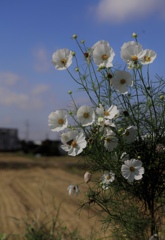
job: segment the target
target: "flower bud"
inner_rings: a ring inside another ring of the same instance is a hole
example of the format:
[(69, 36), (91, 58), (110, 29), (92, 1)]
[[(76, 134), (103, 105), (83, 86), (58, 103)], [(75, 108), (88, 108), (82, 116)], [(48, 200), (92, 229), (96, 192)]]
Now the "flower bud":
[(69, 92), (68, 90), (68, 94), (71, 95), (72, 93), (71, 89)]
[(162, 95), (158, 98), (160, 98), (160, 100), (164, 100), (164, 96)]
[(84, 44), (85, 42), (85, 40), (81, 40), (81, 43)]
[(135, 38), (137, 38), (138, 35), (136, 33), (132, 33), (132, 37)]
[(149, 134), (147, 134), (147, 138), (150, 139), (151, 137), (151, 135)]
[(89, 53), (87, 52), (85, 52), (84, 55), (85, 58), (88, 58), (89, 57)]
[(73, 57), (74, 56), (77, 54), (74, 52), (71, 53)]
[(103, 66), (99, 66), (101, 67), (98, 67), (97, 71), (100, 71), (106, 68)]
[(79, 72), (79, 68), (75, 68), (75, 71), (78, 72)]
[(101, 135), (100, 140), (104, 140), (105, 138), (106, 137), (102, 136)]
[(124, 110), (123, 113), (124, 116), (127, 117), (129, 116), (129, 112), (126, 110)]
[(119, 130), (118, 128), (118, 133), (120, 133), (124, 131), (124, 128), (120, 128)]
[(84, 182), (87, 183), (91, 180), (92, 174), (89, 172), (85, 172), (84, 177)]
[(111, 73), (108, 73), (107, 75), (108, 79), (111, 79), (113, 77)]
[(77, 35), (75, 33), (72, 37), (73, 39), (77, 39)]

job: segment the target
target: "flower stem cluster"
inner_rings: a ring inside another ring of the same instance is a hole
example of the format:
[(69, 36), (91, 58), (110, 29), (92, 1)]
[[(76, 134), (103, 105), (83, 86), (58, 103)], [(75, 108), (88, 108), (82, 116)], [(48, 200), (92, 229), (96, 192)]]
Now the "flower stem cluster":
[[(91, 203), (95, 202), (102, 210), (107, 218), (106, 224), (111, 222), (107, 219), (113, 219), (114, 223), (125, 228), (125, 234), (122, 235), (122, 239), (148, 239), (148, 230), (150, 230), (150, 237), (158, 233), (158, 219), (160, 219), (159, 209), (162, 207), (162, 198), (165, 199), (165, 128), (165, 103), (164, 99), (165, 87), (165, 83), (164, 79), (157, 77), (155, 81), (150, 75), (148, 66), (153, 63), (157, 55), (153, 50), (148, 49), (144, 49), (137, 39), (138, 35), (133, 32), (132, 37), (136, 40), (124, 43), (121, 48), (120, 55), (123, 60), (127, 65), (128, 69), (118, 69), (113, 63), (115, 56), (115, 52), (108, 42), (103, 40), (97, 42), (92, 46), (86, 47), (84, 40), (79, 43), (77, 35), (73, 35), (82, 55), (81, 59), (85, 60), (86, 67), (85, 69), (75, 56), (79, 56), (68, 49), (62, 49), (58, 50), (54, 53), (52, 62), (57, 70), (67, 70), (69, 74), (79, 87), (82, 90), (89, 103), (78, 107), (73, 97), (72, 91), (68, 91), (75, 109), (57, 110), (49, 114), (48, 123), (50, 129), (61, 133), (62, 149), (67, 152), (69, 156), (76, 156), (80, 154), (89, 167), (89, 171), (85, 173), (84, 180), (97, 198), (89, 202)], [(69, 195), (79, 194), (79, 189), (77, 185), (71, 185), (68, 189)], [(75, 62), (75, 76), (70, 72), (69, 68), (72, 63), (73, 55)], [(95, 172), (97, 176), (96, 181), (91, 181), (91, 177)], [(126, 205), (127, 212), (123, 209), (122, 200)], [(142, 230), (139, 234), (138, 223)], [(132, 215), (128, 213), (130, 206)], [(127, 225), (132, 221), (131, 227)], [(122, 204), (118, 208), (117, 204)], [(108, 191), (113, 195), (107, 194)], [(131, 234), (135, 235), (131, 238)]]

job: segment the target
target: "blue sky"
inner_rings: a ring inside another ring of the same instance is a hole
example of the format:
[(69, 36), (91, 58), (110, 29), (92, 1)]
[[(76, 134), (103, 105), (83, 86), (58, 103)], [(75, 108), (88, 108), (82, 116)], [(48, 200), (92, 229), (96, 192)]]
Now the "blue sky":
[[(26, 138), (27, 122), (29, 126), (29, 139), (34, 140), (42, 140), (48, 137), (52, 139), (58, 138), (58, 135), (52, 133), (48, 127), (47, 120), (50, 112), (67, 106), (69, 99), (67, 92), (69, 90), (73, 90), (78, 101), (83, 102), (83, 95), (76, 94), (76, 90), (77, 86), (65, 71), (56, 71), (51, 62), (53, 52), (61, 48), (67, 48), (71, 50), (77, 50), (77, 46), (72, 38), (72, 34), (77, 34), (80, 40), (85, 39), (87, 45), (90, 47), (99, 40), (104, 40), (108, 41), (115, 52), (115, 61), (121, 62), (120, 57), (120, 49), (124, 42), (131, 41), (131, 36), (134, 31), (139, 35), (139, 41), (143, 46), (144, 49), (148, 48), (156, 51), (157, 57), (155, 61), (152, 65), (152, 72), (164, 76), (164, 58), (165, 52), (164, 48), (165, 40), (165, 0), (90, 0), (86, 1), (74, 0), (27, 0), (0, 0), (0, 105), (0, 111), (1, 127), (10, 127), (19, 129), (19, 136), (21, 139)], [(75, 69), (71, 65), (70, 70)]]

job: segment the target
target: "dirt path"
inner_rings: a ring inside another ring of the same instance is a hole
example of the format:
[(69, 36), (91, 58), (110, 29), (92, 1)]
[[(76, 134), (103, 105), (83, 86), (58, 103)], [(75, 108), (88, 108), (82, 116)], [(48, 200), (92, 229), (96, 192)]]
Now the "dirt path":
[[(80, 216), (74, 212), (78, 209), (79, 200), (82, 196), (77, 197), (75, 196), (69, 197), (66, 189), (71, 184), (77, 184), (83, 182), (83, 176), (80, 176), (67, 172), (64, 167), (70, 160), (65, 160), (59, 159), (55, 162), (50, 161), (48, 162), (37, 160), (39, 162), (35, 162), (33, 160), (9, 156), (0, 155), (0, 228), (0, 232), (13, 233), (19, 233), (22, 231), (23, 227), (21, 219), (26, 219), (30, 217), (36, 220), (38, 223), (45, 218), (50, 218), (53, 210), (55, 216), (60, 205), (59, 218), (62, 222), (63, 227), (65, 224), (71, 231), (77, 227), (82, 235), (85, 236), (90, 234), (92, 227), (98, 231), (99, 231), (100, 225), (96, 220), (96, 218), (90, 218), (95, 213), (91, 210), (82, 210)], [(84, 184), (80, 186), (82, 192), (86, 190), (86, 186)], [(55, 205), (55, 208), (52, 206)]]

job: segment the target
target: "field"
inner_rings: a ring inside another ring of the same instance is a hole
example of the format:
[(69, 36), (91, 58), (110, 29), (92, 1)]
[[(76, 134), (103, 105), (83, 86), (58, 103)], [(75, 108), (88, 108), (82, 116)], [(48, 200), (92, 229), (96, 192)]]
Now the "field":
[[(0, 229), (0, 233), (22, 233), (24, 230), (24, 221), (31, 220), (38, 223), (51, 217), (51, 215), (55, 217), (59, 209), (59, 213), (58, 217), (62, 226), (66, 226), (71, 231), (77, 227), (83, 237), (89, 236), (92, 230), (99, 231), (101, 226), (97, 219), (93, 210), (88, 207), (84, 210), (82, 210), (80, 215), (75, 212), (79, 206), (79, 200), (83, 197), (70, 196), (68, 196), (67, 187), (71, 184), (77, 184), (83, 182), (83, 175), (84, 169), (80, 169), (81, 164), (76, 162), (81, 159), (66, 157), (31, 157), (15, 154), (8, 154), (10, 153), (2, 154), (1, 152), (0, 157)], [(87, 189), (86, 184), (81, 184), (81, 191), (83, 192)], [(75, 166), (79, 166), (79, 171)], [(102, 238), (104, 235), (102, 232)]]

